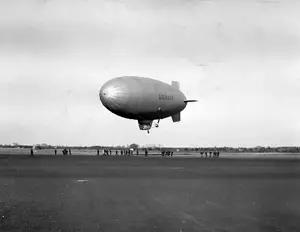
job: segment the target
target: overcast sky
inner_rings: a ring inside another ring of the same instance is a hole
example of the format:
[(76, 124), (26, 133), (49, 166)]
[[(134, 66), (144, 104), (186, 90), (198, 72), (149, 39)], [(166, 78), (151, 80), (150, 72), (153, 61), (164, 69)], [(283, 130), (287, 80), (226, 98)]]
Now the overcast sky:
[[(31, 144), (40, 143), (78, 145), (159, 144), (171, 146), (211, 146), (300, 145), (300, 2), (295, 0), (275, 1), (238, 0), (234, 1), (161, 0), (153, 1), (134, 0), (130, 1), (63, 0), (51, 1), (41, 0), (29, 1), (1, 0), (0, 5), (0, 144), (16, 142)], [(98, 96), (99, 88), (109, 79), (125, 75), (134, 75), (150, 77), (169, 83), (173, 80), (180, 81), (182, 90), (189, 99), (199, 99), (198, 103), (190, 104), (182, 114), (182, 122), (173, 124), (171, 118), (162, 120), (158, 129), (153, 129), (149, 135), (144, 131), (140, 131), (136, 121), (121, 118), (106, 110), (101, 103)]]

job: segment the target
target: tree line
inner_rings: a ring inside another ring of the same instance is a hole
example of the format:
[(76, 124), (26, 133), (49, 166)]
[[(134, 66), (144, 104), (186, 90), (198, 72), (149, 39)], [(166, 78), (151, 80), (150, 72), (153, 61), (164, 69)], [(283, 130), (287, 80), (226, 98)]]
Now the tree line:
[[(238, 153), (248, 152), (257, 153), (278, 152), (282, 152), (295, 153), (300, 152), (300, 147), (296, 146), (284, 146), (274, 147), (266, 146), (268, 147), (263, 146), (249, 147), (225, 147), (227, 146), (219, 147), (169, 147), (153, 146), (151, 147), (147, 147), (147, 150), (159, 150), (170, 149), (183, 152), (189, 152), (214, 151)], [(55, 145), (42, 144), (36, 145), (30, 145), (26, 144), (24, 145), (15, 143), (13, 144), (0, 144), (0, 148), (32, 148), (33, 146), (37, 149), (63, 149), (67, 147), (73, 149), (79, 149), (77, 150), (86, 149), (91, 150), (116, 149), (120, 150), (125, 149), (146, 149), (134, 143), (126, 146), (122, 145), (118, 146), (102, 146), (98, 145), (88, 146), (77, 146)]]

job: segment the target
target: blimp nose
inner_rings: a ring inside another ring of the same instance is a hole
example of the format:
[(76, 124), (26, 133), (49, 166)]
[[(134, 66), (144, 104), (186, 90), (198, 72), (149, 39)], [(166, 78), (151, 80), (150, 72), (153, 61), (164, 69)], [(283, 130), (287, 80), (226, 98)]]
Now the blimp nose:
[(123, 83), (115, 81), (109, 81), (102, 86), (99, 94), (102, 104), (110, 110), (118, 110), (124, 108), (125, 103), (126, 104), (128, 93), (126, 86)]

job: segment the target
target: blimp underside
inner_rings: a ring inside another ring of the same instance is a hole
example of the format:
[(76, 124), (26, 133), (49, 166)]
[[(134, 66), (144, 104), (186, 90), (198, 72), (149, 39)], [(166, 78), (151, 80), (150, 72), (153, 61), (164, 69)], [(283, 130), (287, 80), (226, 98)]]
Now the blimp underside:
[(154, 120), (158, 120), (157, 127), (160, 120), (168, 117), (172, 117), (173, 122), (179, 122), (181, 118), (179, 113), (186, 107), (187, 101), (183, 93), (180, 91), (178, 82), (173, 81), (171, 85), (155, 80), (149, 78), (125, 76), (127, 77), (121, 77), (115, 78), (105, 83), (102, 87), (99, 94), (101, 102), (108, 110), (117, 115), (129, 119), (137, 120), (139, 125), (140, 130), (147, 130), (151, 129)]

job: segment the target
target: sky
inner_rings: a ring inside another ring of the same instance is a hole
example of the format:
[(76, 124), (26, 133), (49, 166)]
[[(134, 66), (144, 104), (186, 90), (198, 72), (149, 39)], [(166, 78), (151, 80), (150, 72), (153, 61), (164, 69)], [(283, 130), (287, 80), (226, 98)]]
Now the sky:
[[(300, 145), (300, 2), (295, 0), (278, 1), (274, 0), (227, 0), (133, 0), (129, 1), (115, 0), (106, 1), (92, 0), (2, 0), (0, 4), (0, 144), (14, 143), (33, 144), (44, 143), (62, 145), (94, 145), (161, 144), (167, 146), (281, 146)], [(182, 114), (180, 123), (173, 123), (170, 118), (161, 121), (158, 129), (151, 130), (150, 134), (140, 130), (136, 121), (118, 117), (107, 110), (100, 102), (98, 92), (102, 85), (112, 77), (131, 75), (149, 77), (169, 83), (173, 80), (179, 81), (183, 92), (188, 99), (199, 99), (198, 103), (189, 104)]]

